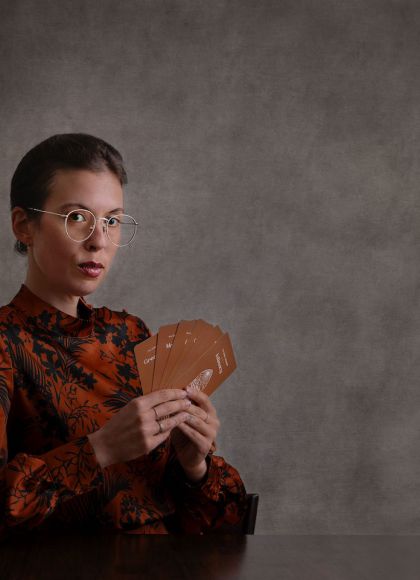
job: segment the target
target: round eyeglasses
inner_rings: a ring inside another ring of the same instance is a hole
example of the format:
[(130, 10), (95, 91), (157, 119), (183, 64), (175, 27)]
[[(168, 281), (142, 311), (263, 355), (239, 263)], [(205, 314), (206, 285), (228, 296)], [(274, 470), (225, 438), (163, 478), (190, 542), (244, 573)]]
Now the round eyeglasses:
[(29, 207), (27, 209), (59, 216), (65, 218), (65, 230), (68, 237), (74, 241), (79, 243), (88, 239), (93, 233), (95, 229), (97, 221), (103, 220), (106, 234), (109, 240), (115, 245), (119, 247), (126, 246), (130, 244), (135, 236), (137, 230), (138, 224), (134, 218), (126, 214), (117, 214), (107, 218), (104, 217), (98, 218), (89, 210), (85, 209), (76, 209), (71, 211), (67, 214), (63, 214)]

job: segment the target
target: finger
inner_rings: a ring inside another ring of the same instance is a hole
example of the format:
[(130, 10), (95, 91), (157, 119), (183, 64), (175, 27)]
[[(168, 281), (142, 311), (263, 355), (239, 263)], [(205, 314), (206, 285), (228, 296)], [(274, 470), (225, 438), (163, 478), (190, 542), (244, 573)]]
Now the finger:
[(158, 419), (166, 417), (174, 413), (179, 412), (188, 408), (192, 405), (191, 401), (187, 398), (186, 398), (175, 401), (172, 401), (164, 403), (159, 404), (155, 406), (150, 409), (150, 418), (158, 420)]
[(186, 423), (183, 423), (178, 426), (179, 430), (183, 433), (195, 444), (197, 448), (203, 455), (207, 454), (210, 447), (213, 439), (209, 439), (203, 435)]
[(192, 404), (187, 408), (187, 412), (192, 415), (196, 416), (201, 419), (206, 423), (210, 423), (214, 420), (214, 416), (209, 414), (209, 412), (194, 404)]
[(153, 421), (151, 424), (152, 430), (153, 428), (152, 435), (160, 435), (166, 432), (170, 432), (174, 427), (178, 426), (187, 420), (189, 416), (187, 412), (182, 412), (167, 418)]
[(205, 393), (194, 388), (187, 388), (186, 391), (190, 399), (202, 408), (206, 410), (210, 414), (215, 414), (215, 409), (211, 402), (209, 398)]
[(187, 412), (187, 416), (186, 423), (192, 428), (200, 433), (204, 436), (208, 438), (213, 437), (217, 434), (212, 424), (206, 422), (201, 418), (197, 416), (191, 414)]
[(171, 433), (170, 431), (165, 431), (161, 434), (159, 434), (153, 437), (153, 441), (151, 445), (151, 449), (155, 448), (166, 440), (170, 437)]
[(141, 397), (137, 398), (139, 404), (144, 409), (142, 410), (147, 410), (156, 405), (170, 401), (184, 399), (187, 397), (186, 391), (182, 389), (163, 389), (158, 391), (150, 393)]

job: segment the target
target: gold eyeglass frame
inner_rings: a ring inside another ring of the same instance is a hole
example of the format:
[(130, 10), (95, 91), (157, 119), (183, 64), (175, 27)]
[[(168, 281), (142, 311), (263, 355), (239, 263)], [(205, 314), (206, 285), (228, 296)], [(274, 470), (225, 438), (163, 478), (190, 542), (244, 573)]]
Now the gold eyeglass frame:
[[(105, 221), (105, 232), (110, 242), (118, 247), (122, 247), (127, 246), (132, 243), (137, 231), (138, 223), (133, 217), (127, 214), (116, 214), (109, 218), (102, 217), (98, 218), (89, 210), (84, 208), (80, 208), (72, 210), (66, 214), (43, 210), (37, 208), (27, 207), (27, 209), (40, 212), (59, 216), (65, 218), (65, 227), (66, 235), (73, 241), (77, 243), (81, 243), (87, 240), (93, 233), (96, 227), (97, 221), (101, 220)], [(89, 235), (82, 240), (75, 240), (69, 235), (67, 227), (67, 221), (70, 214), (75, 212), (79, 212), (81, 211), (87, 211), (92, 215), (94, 220), (94, 224)], [(135, 226), (134, 233), (132, 237), (128, 243), (124, 244), (117, 244), (111, 240), (108, 232), (109, 220), (117, 216), (125, 215), (133, 220)]]

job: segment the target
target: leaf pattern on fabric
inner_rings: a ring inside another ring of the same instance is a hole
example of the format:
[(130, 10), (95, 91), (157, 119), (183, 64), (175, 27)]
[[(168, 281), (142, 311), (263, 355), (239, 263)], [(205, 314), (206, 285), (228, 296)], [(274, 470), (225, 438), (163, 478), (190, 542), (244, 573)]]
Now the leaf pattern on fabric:
[(192, 488), (188, 486), (168, 438), (148, 454), (101, 469), (88, 435), (99, 429), (134, 398), (143, 395), (134, 355), (134, 346), (152, 335), (143, 320), (125, 311), (117, 312), (104, 307), (94, 308), (80, 297), (77, 318), (61, 312), (32, 293), (24, 284), (14, 299), (0, 311), (0, 537), (35, 528), (50, 529), (74, 526), (107, 528), (132, 533), (168, 533), (172, 528), (168, 527), (169, 519), (176, 520), (181, 532), (200, 533), (217, 529), (226, 522), (239, 522), (243, 512), (245, 489), (238, 472), (220, 457), (211, 456), (208, 473), (202, 485)]
[(0, 368), (0, 406), (2, 410), (4, 415), (8, 415), (10, 407), (10, 401), (8, 393), (7, 382), (6, 378), (3, 374), (4, 371), (10, 369)]

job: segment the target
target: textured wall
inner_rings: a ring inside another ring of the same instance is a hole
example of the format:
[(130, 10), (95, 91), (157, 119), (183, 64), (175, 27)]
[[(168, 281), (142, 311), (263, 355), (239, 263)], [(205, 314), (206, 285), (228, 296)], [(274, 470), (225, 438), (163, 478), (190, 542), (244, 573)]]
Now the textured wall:
[(135, 247), (121, 249), (111, 274), (89, 302), (139, 314), (155, 332), (160, 325), (199, 316), (230, 332), (239, 369), (213, 397), (222, 421), (218, 452), (239, 469), (248, 489), (262, 494), (256, 533), (420, 533), (420, 267), (419, 191), (420, 99), (420, 4), (414, 0), (162, 1), (17, 0), (3, 3), (0, 24), (0, 93), (2, 148), (0, 179), (2, 268), (1, 304), (13, 297), (25, 276), (26, 259), (14, 254), (8, 206), (9, 181), (19, 160), (30, 147), (56, 132), (85, 131), (106, 139), (122, 151), (128, 168), (127, 209), (143, 223)]

